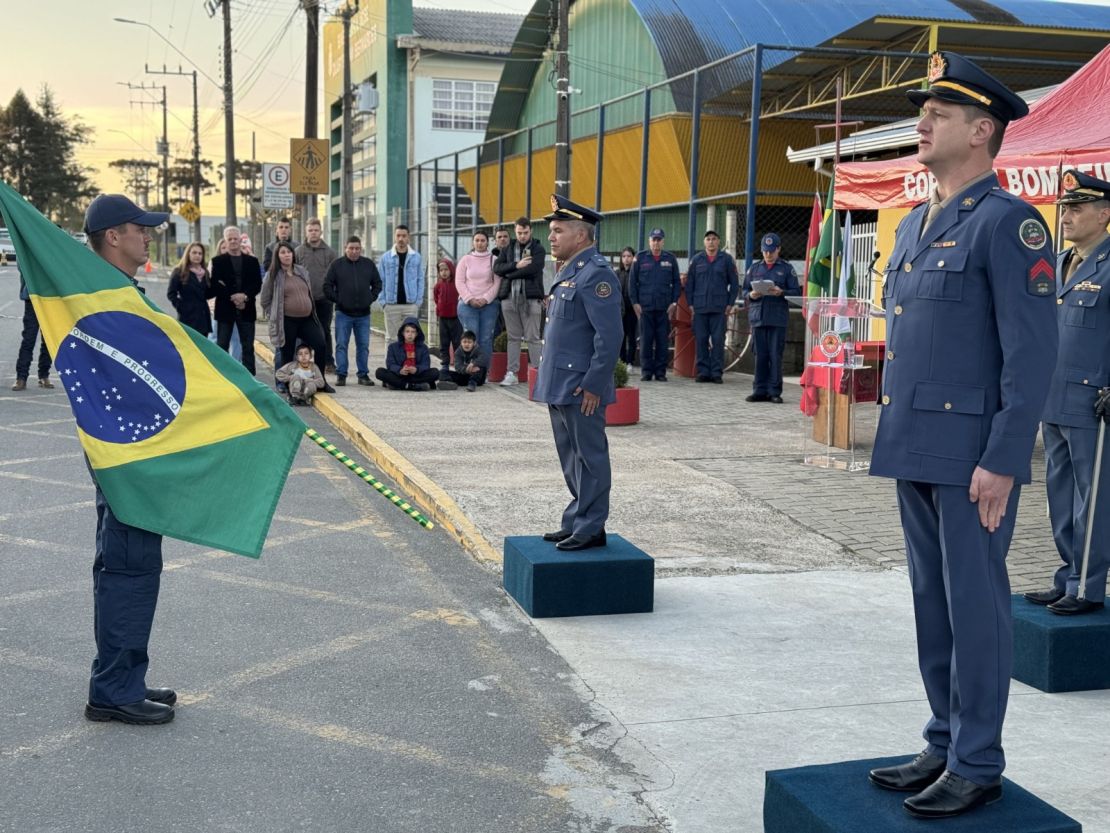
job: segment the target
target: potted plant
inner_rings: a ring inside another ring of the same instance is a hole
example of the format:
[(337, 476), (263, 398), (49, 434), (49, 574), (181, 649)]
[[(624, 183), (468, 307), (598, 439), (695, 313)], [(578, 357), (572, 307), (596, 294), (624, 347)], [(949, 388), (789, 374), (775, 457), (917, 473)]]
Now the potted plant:
[(616, 400), (606, 408), (606, 426), (637, 424), (639, 417), (639, 388), (627, 386), (628, 372), (627, 365), (621, 361), (617, 361), (613, 372), (615, 388)]
[[(490, 383), (497, 383), (503, 380), (507, 371), (507, 349), (508, 339), (507, 332), (503, 330), (493, 341), (493, 352), (490, 358), (490, 365), (487, 378)], [(520, 367), (517, 375), (518, 379), (527, 379), (529, 365), (527, 347), (522, 347), (520, 358)]]

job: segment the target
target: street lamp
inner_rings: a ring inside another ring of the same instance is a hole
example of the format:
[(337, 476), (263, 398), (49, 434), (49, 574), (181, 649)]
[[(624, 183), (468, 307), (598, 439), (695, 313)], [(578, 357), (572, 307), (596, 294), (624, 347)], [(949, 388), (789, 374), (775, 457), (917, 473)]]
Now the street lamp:
[(223, 90), (223, 85), (212, 78), (187, 55), (183, 52), (171, 41), (152, 25), (148, 23), (125, 18), (115, 17), (114, 21), (126, 24), (135, 25), (147, 28), (156, 35), (176, 52), (210, 82), (219, 89)]

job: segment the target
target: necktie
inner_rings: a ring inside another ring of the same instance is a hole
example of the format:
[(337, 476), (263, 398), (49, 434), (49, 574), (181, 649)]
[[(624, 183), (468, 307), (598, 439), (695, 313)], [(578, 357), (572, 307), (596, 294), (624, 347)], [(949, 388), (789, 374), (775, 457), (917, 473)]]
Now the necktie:
[(934, 202), (930, 201), (922, 228), (922, 237), (923, 237), (929, 226), (935, 219), (942, 209), (942, 206), (940, 202)]
[(1066, 278), (1069, 281), (1085, 258), (1076, 251), (1074, 251), (1069, 261)]

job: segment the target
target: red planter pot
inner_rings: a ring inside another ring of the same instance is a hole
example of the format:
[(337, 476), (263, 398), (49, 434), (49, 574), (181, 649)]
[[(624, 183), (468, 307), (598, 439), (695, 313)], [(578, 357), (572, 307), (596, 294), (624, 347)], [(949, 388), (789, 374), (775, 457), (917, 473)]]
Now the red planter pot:
[(640, 389), (636, 387), (622, 387), (615, 390), (617, 400), (606, 408), (606, 426), (630, 425), (635, 424), (639, 421), (639, 403)]
[[(504, 379), (507, 372), (507, 353), (503, 352), (494, 352), (491, 357), (490, 366), (487, 376), (487, 380), (491, 383), (498, 383)], [(520, 354), (520, 369), (517, 375), (519, 379), (526, 378), (529, 370), (528, 355), (525, 351)]]
[(529, 400), (533, 400), (534, 389), (538, 379), (538, 367), (528, 367), (528, 396)]

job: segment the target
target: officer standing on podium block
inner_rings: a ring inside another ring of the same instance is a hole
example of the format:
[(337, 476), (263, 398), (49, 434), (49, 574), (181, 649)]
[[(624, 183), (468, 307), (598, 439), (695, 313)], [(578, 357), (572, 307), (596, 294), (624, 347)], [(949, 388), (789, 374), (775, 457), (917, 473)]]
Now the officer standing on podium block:
[[(1055, 545), (1064, 564), (1056, 571), (1051, 589), (1026, 593), (1024, 598), (1059, 615), (1085, 614), (1103, 609), (1110, 552), (1110, 488), (1104, 486), (1097, 494), (1098, 506), (1091, 507), (1092, 485), (1098, 430), (1097, 404), (1110, 399), (1110, 375), (1106, 361), (1110, 353), (1110, 235), (1106, 232), (1110, 216), (1110, 183), (1071, 169), (1061, 178), (1065, 193), (1059, 200), (1063, 236), (1073, 244), (1058, 259), (1057, 319), (1059, 327), (1059, 355), (1043, 418), (1047, 492)], [(1083, 599), (1078, 597), (1089, 510), (1095, 512)]]
[(928, 818), (952, 817), (1000, 799), (1005, 761), (1001, 740), (1013, 660), (1011, 600), (1005, 560), (1014, 528), (1020, 485), (1031, 480), (1031, 455), (1057, 354), (1054, 254), (1050, 237), (1036, 210), (1000, 187), (993, 165), (1007, 123), (1029, 113), (1024, 101), (974, 63), (952, 52), (936, 52), (929, 63), (929, 88), (906, 93), (921, 110), (917, 159), (937, 178), (931, 200), (915, 208), (899, 225), (884, 284), (887, 336), (882, 402), (870, 473), (895, 478), (914, 604), (919, 665), (932, 715), (923, 732), (928, 747), (908, 764), (871, 770), (870, 779), (876, 786), (913, 793), (903, 804), (912, 816)]
[(552, 214), (547, 216), (552, 256), (563, 265), (551, 293), (542, 358), (532, 399), (547, 403), (562, 471), (572, 499), (563, 513), (560, 529), (542, 536), (563, 551), (576, 551), (606, 545), (605, 523), (609, 513), (611, 471), (605, 427), (605, 408), (616, 400), (613, 374), (623, 337), (620, 286), (606, 258), (600, 255), (594, 243), (594, 228), (601, 216), (561, 196), (551, 196)]

